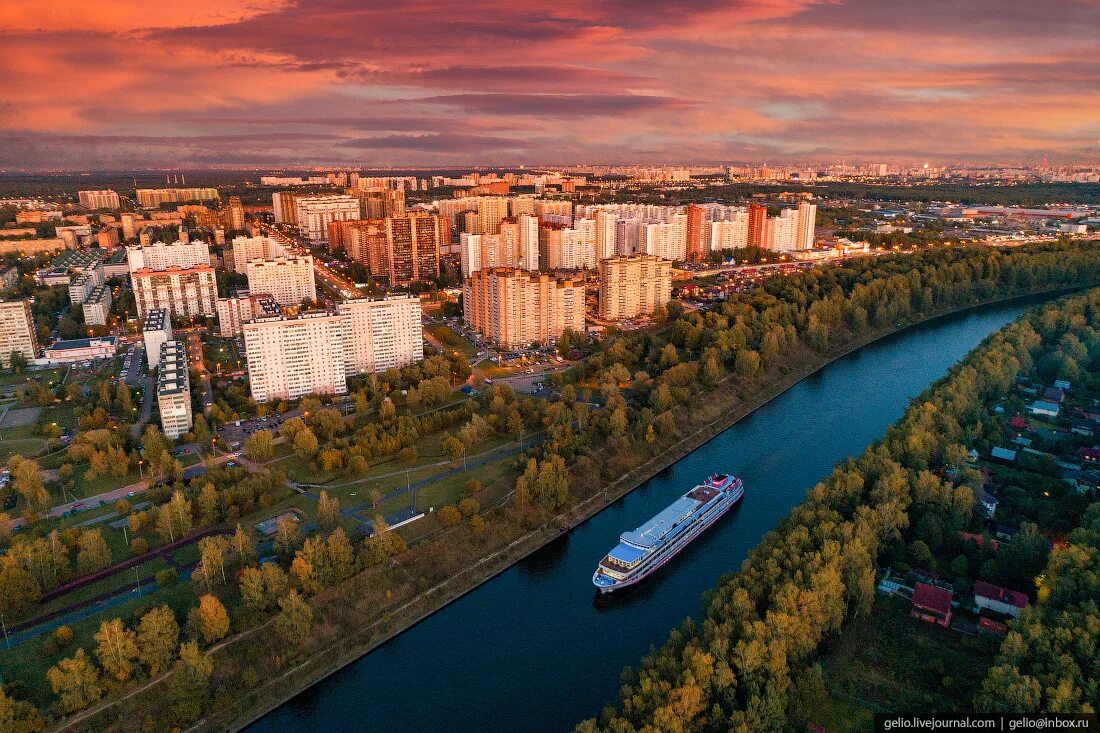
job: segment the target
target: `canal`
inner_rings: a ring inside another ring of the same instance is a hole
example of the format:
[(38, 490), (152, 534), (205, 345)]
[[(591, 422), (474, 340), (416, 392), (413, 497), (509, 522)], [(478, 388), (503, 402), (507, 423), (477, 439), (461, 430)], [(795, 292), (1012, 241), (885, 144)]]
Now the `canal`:
[[(688, 615), (699, 616), (701, 595), (724, 572), (738, 568), (748, 552), (840, 459), (860, 452), (902, 414), (907, 404), (988, 335), (1042, 300), (988, 306), (897, 333), (837, 361), (730, 428), (568, 534), (561, 537), (471, 593), (293, 699), (247, 728), (248, 733), (361, 731), (456, 733), (567, 731), (583, 718), (594, 716), (616, 696), (623, 666), (633, 665)], [(620, 532), (636, 527), (698, 481), (718, 471), (733, 471), (745, 480), (746, 498), (738, 507), (640, 587), (608, 603), (596, 598), (590, 577), (597, 562), (615, 543)]]

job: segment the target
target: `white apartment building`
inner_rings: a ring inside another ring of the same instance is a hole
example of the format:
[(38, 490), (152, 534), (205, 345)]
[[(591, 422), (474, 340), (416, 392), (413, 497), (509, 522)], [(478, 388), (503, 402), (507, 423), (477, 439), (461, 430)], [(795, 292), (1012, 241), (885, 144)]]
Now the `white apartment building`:
[(597, 258), (601, 260), (616, 255), (616, 234), (618, 215), (614, 212), (600, 209), (595, 212), (595, 246)]
[(671, 298), (671, 264), (669, 260), (646, 255), (617, 256), (599, 262), (599, 311), (601, 318), (611, 321), (631, 318), (652, 313), (657, 307), (665, 305)]
[(816, 215), (817, 205), (812, 203), (803, 201), (798, 205), (798, 219), (796, 239), (796, 249), (810, 249), (814, 246), (815, 237)]
[(74, 276), (69, 287), (70, 302), (75, 305), (83, 303), (98, 286), (103, 285), (105, 281), (104, 270), (101, 263), (95, 263)]
[(442, 200), (438, 202), (438, 213), (447, 219), (452, 231), (465, 221), (467, 212), (475, 215), (469, 218), (473, 225), (465, 231), (472, 234), (499, 234), (501, 222), (509, 215), (509, 199), (501, 196), (478, 196)]
[(105, 190), (90, 190), (78, 191), (79, 206), (90, 209), (118, 209), (120, 204), (118, 194), (112, 190), (109, 189)]
[(130, 273), (139, 319), (153, 308), (165, 308), (174, 318), (187, 317), (214, 316), (216, 312), (217, 286), (214, 268), (208, 265), (182, 269), (174, 266), (163, 270), (142, 269)]
[(740, 211), (729, 219), (712, 221), (709, 226), (709, 251), (716, 251), (748, 247), (749, 221), (748, 211)]
[(398, 295), (379, 299), (362, 299), (346, 300), (336, 304), (337, 313), (345, 319), (343, 334), (343, 349), (346, 376), (383, 371), (390, 368), (397, 368), (424, 359), (421, 300), (415, 295)]
[(666, 222), (645, 224), (642, 236), (642, 251), (647, 254), (661, 258), (680, 262), (686, 258), (687, 232), (687, 214), (672, 214)]
[(30, 299), (13, 300), (0, 301), (0, 365), (6, 368), (11, 366), (11, 356), (15, 351), (30, 361), (37, 357), (37, 343), (34, 323), (30, 307)]
[(185, 269), (202, 266), (207, 266), (211, 264), (209, 248), (205, 242), (199, 241), (193, 242), (181, 240), (171, 244), (159, 242), (145, 246), (127, 247), (127, 255), (130, 273), (140, 270), (165, 270), (171, 267)]
[(460, 256), (462, 277), (467, 277), (478, 270), (499, 267), (517, 267), (529, 270), (537, 270), (540, 264), (538, 219), (532, 215), (523, 214), (513, 219), (507, 219), (501, 223), (499, 234), (475, 234), (461, 233), (460, 238)]
[(795, 250), (799, 216), (798, 211), (793, 209), (784, 209), (778, 217), (770, 217), (766, 219), (763, 246), (766, 249), (779, 252), (786, 252)]
[(329, 226), (334, 221), (358, 220), (361, 216), (360, 200), (354, 196), (331, 194), (333, 195), (301, 196), (296, 198), (297, 221), (300, 233), (314, 244), (327, 243)]
[(156, 308), (149, 311), (144, 318), (142, 330), (148, 368), (152, 371), (159, 363), (162, 345), (173, 339), (173, 333), (169, 313), (165, 308)]
[(85, 323), (89, 325), (107, 325), (112, 301), (111, 288), (103, 284), (96, 287), (83, 302), (82, 306)]
[(247, 262), (257, 259), (274, 259), (278, 257), (284, 257), (288, 254), (282, 241), (269, 237), (258, 236), (256, 237), (235, 237), (232, 241), (231, 253), (232, 265), (232, 270), (245, 275)]
[(294, 399), (311, 394), (342, 394), (347, 392), (344, 353), (344, 333), (346, 318), (332, 311), (304, 312), (296, 316), (279, 316), (260, 318), (241, 324), (245, 346), (252, 397), (259, 403), (280, 399)]
[(283, 223), (297, 226), (298, 222), (297, 215), (297, 194), (293, 192), (275, 192), (272, 199), (274, 219), (276, 223)]
[(303, 300), (313, 301), (317, 298), (312, 255), (302, 255), (252, 260), (246, 263), (245, 268), (250, 293), (271, 295), (278, 304), (285, 306), (296, 306), (301, 304)]
[(170, 439), (175, 440), (190, 431), (193, 423), (189, 377), (185, 346), (182, 341), (170, 340), (160, 345), (157, 385), (157, 398), (163, 434)]

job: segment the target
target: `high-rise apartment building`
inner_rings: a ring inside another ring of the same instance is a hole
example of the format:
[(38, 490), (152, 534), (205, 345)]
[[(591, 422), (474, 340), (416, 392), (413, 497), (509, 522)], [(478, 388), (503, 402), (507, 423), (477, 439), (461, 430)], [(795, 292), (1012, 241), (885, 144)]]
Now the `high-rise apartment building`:
[(190, 201), (219, 201), (219, 196), (216, 188), (166, 188), (162, 189), (136, 189), (136, 195), (139, 205), (144, 208), (157, 208), (163, 203), (184, 203)]
[(798, 210), (798, 219), (796, 241), (796, 249), (810, 249), (814, 246), (817, 205), (809, 202), (804, 201), (799, 203)]
[(242, 323), (263, 317), (280, 316), (282, 312), (272, 296), (265, 294), (252, 295), (238, 291), (237, 295), (227, 298), (219, 298), (216, 303), (219, 331), (219, 335), (223, 337), (233, 337), (241, 335), (241, 329)]
[(157, 398), (163, 434), (170, 439), (174, 440), (186, 434), (193, 427), (193, 421), (186, 349), (182, 341), (169, 340), (160, 345), (159, 369), (157, 379)]
[(685, 211), (686, 217), (686, 244), (685, 248), (686, 260), (697, 261), (704, 259), (706, 255), (706, 242), (705, 217), (706, 211), (704, 207), (692, 204), (687, 206)]
[(172, 328), (168, 311), (162, 308), (156, 308), (150, 310), (146, 315), (143, 322), (142, 332), (146, 355), (147, 366), (150, 370), (156, 367), (159, 363), (161, 352), (161, 347), (164, 343), (173, 340)]
[(349, 376), (383, 371), (390, 368), (398, 368), (423, 359), (422, 309), (419, 297), (411, 295), (397, 295), (379, 299), (355, 299), (342, 301), (336, 305), (337, 311), (344, 319), (343, 344), (345, 373)]
[(766, 222), (768, 218), (767, 213), (767, 207), (757, 204), (753, 204), (749, 206), (748, 239), (749, 246), (760, 247), (764, 247)]
[(390, 285), (403, 285), (415, 281), (423, 281), (439, 276), (439, 261), (441, 245), (446, 241), (446, 227), (443, 218), (420, 212), (385, 219), (388, 271)]
[(258, 236), (260, 237), (235, 237), (229, 250), (227, 259), (231, 260), (231, 267), (228, 262), (226, 266), (238, 273), (245, 274), (247, 264), (256, 259), (273, 259), (287, 256), (287, 251), (282, 241), (269, 237)]
[(36, 358), (38, 348), (33, 317), (30, 306), (30, 299), (0, 301), (0, 366), (7, 368), (11, 366), (12, 353), (19, 353), (28, 361)]
[(87, 325), (107, 325), (112, 301), (111, 289), (108, 285), (102, 284), (94, 288), (82, 304), (84, 320)]
[(358, 197), (343, 195), (317, 195), (315, 196), (299, 196), (296, 201), (298, 226), (301, 234), (315, 244), (327, 243), (329, 226), (333, 221), (361, 219), (360, 204)]
[(250, 293), (271, 295), (278, 304), (285, 306), (298, 306), (305, 300), (313, 301), (317, 299), (312, 255), (304, 254), (266, 259), (255, 259), (246, 263), (245, 269)]
[(599, 264), (599, 311), (601, 318), (611, 321), (631, 318), (652, 313), (657, 307), (665, 305), (671, 299), (671, 261), (647, 255), (627, 256), (619, 256), (601, 260)]
[(568, 226), (572, 225), (574, 217), (573, 202), (566, 200), (547, 200), (539, 199), (535, 201), (535, 214), (541, 219), (545, 221), (552, 221)]
[(311, 394), (342, 394), (347, 392), (344, 347), (345, 317), (333, 311), (302, 312), (295, 316), (282, 315), (258, 318), (242, 324), (241, 328), (246, 352), (252, 397), (259, 403), (280, 399), (294, 399)]
[(464, 281), (463, 294), (464, 320), (491, 342), (503, 348), (517, 348), (533, 342), (546, 343), (561, 336), (564, 329), (584, 332), (584, 282), (556, 278), (546, 274), (533, 273), (515, 268), (500, 268), (491, 270), (480, 270)]
[(402, 216), (406, 213), (405, 196), (404, 190), (396, 190), (381, 188), (375, 189), (349, 189), (348, 194), (357, 196), (360, 200), (363, 219), (381, 219), (394, 216)]
[(710, 229), (709, 246), (710, 251), (716, 251), (748, 247), (749, 235), (749, 212), (739, 212), (732, 215), (729, 219), (713, 221), (709, 224)]
[(118, 194), (114, 190), (107, 189), (105, 190), (92, 190), (78, 191), (79, 206), (89, 209), (117, 209), (120, 205)]
[(537, 270), (539, 266), (539, 240), (538, 219), (532, 215), (524, 214), (514, 218), (510, 217), (501, 222), (500, 234), (473, 234), (461, 233), (460, 238), (460, 256), (462, 277), (467, 277), (478, 270), (502, 267), (512, 267), (530, 270)]
[(616, 252), (616, 226), (619, 216), (613, 212), (599, 209), (595, 214), (595, 246), (598, 259), (603, 259), (614, 256)]
[(239, 196), (231, 196), (225, 212), (225, 225), (231, 230), (240, 230), (245, 228), (245, 214), (243, 205)]
[(798, 211), (793, 209), (783, 209), (778, 217), (770, 217), (766, 219), (762, 246), (770, 251), (785, 252), (796, 250), (796, 239), (798, 228)]
[(217, 287), (214, 269), (211, 265), (209, 251), (206, 243), (181, 241), (170, 245), (159, 243), (148, 246), (127, 248), (131, 280), (139, 319), (143, 319), (148, 311), (154, 308), (165, 308), (172, 317), (214, 316), (216, 312)]
[(672, 214), (665, 222), (645, 224), (642, 230), (642, 246), (641, 251), (653, 256), (674, 261), (683, 261), (686, 257), (687, 216), (683, 214)]
[(389, 276), (389, 268), (386, 221), (381, 219), (332, 222), (329, 228), (329, 247), (331, 252), (342, 246), (348, 258), (364, 265), (372, 277)]
[(276, 223), (288, 224), (294, 226), (298, 226), (297, 207), (297, 200), (298, 196), (295, 192), (283, 191), (273, 193), (272, 198), (274, 219)]
[[(449, 226), (448, 237), (451, 229), (463, 231), (472, 234), (498, 234), (501, 221), (509, 215), (509, 199), (501, 196), (482, 196), (440, 200), (438, 210), (439, 215), (445, 218)], [(473, 217), (465, 216), (469, 213), (474, 213)]]

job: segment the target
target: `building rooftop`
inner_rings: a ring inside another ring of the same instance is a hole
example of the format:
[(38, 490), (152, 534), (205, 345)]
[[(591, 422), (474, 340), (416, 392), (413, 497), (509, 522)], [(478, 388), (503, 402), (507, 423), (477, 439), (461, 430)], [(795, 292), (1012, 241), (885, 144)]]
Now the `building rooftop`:
[(979, 597), (986, 598), (998, 601), (1021, 608), (1026, 606), (1028, 602), (1027, 596), (1023, 593), (1004, 588), (985, 581), (977, 580), (974, 584), (973, 590), (975, 597)]
[(115, 345), (115, 336), (104, 336), (106, 337), (88, 338), (82, 338), (56, 342), (46, 349), (50, 351), (58, 351), (80, 349), (96, 346)]
[(160, 363), (158, 367), (157, 392), (163, 394), (189, 390), (189, 381), (185, 347), (181, 341), (169, 340), (161, 344), (160, 351)]
[(912, 601), (914, 606), (936, 612), (942, 615), (950, 613), (953, 594), (950, 590), (925, 583), (916, 583)]
[(148, 311), (143, 326), (143, 331), (156, 331), (165, 330), (169, 323), (167, 310), (163, 308), (155, 308)]

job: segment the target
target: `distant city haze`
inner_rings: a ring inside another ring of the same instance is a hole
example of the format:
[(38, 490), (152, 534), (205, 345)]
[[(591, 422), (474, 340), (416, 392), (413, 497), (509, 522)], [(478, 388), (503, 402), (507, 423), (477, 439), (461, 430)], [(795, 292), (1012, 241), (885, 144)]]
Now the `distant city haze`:
[(803, 0), (544, 2), (410, 0), (402, 4), (259, 0), (238, 5), (206, 0), (178, 3), (107, 0), (100, 2), (7, 0), (0, 7), (0, 63), (7, 75), (0, 96), (0, 170), (33, 170), (235, 165), (284, 166), (323, 164), (395, 165), (665, 163), (768, 161), (982, 162), (1080, 164), (1100, 161), (1100, 39), (1100, 3), (1085, 1), (1036, 4), (1022, 0), (836, 0)]

